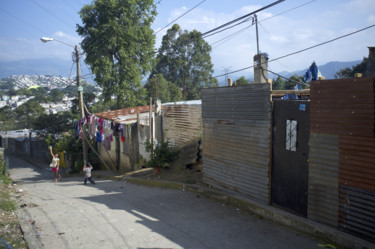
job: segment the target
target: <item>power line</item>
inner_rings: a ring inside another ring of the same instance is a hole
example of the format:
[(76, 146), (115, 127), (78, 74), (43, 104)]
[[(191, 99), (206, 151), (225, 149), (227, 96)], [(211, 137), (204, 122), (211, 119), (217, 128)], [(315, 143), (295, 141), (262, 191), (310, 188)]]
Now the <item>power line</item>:
[(203, 35), (202, 33), (202, 38), (206, 38), (208, 37), (224, 31), (232, 28), (248, 21), (252, 19), (250, 18), (252, 17), (248, 18), (245, 20), (239, 23), (233, 25), (224, 29), (214, 32), (214, 33), (203, 36)]
[[(290, 53), (286, 55), (278, 57), (274, 59), (268, 61), (268, 62), (272, 62), (280, 59), (306, 51), (316, 47), (318, 47), (345, 37), (361, 32), (370, 28), (375, 27), (375, 24), (368, 26), (359, 30), (349, 33), (333, 39), (315, 45), (298, 51)], [(245, 70), (249, 69), (254, 67), (255, 66), (249, 66), (229, 73), (231, 74)], [(226, 75), (224, 74), (220, 74), (222, 75), (212, 76), (215, 77), (221, 77)]]
[[(222, 43), (221, 43), (218, 45), (212, 48), (215, 48), (221, 45), (238, 35), (244, 31), (252, 26), (254, 26), (252, 25), (254, 24), (250, 25), (236, 32), (231, 34), (232, 35), (227, 36), (222, 39), (219, 40), (211, 44), (211, 46), (221, 41), (223, 41)], [(226, 40), (224, 41), (222, 40)]]
[(202, 1), (187, 11), (172, 21), (162, 28), (153, 34), (155, 35), (166, 28), (167, 27), (171, 24), (173, 23), (188, 13), (200, 5), (207, 0), (204, 0)]
[(303, 82), (297, 81), (283, 76), (270, 70), (263, 68), (261, 69), (264, 70), (280, 77), (289, 81), (291, 81), (297, 84), (302, 84), (308, 86), (310, 85)]
[(68, 23), (63, 19), (59, 17), (54, 13), (49, 10), (35, 1), (33, 0), (31, 0), (32, 2), (40, 8), (47, 12), (52, 16), (60, 21), (66, 25), (70, 28), (71, 28), (71, 25)]
[(21, 22), (34, 29), (38, 31), (42, 34), (46, 34), (46, 32), (45, 32), (39, 28), (33, 25), (29, 22), (27, 22), (23, 20), (15, 15), (5, 10), (0, 7), (0, 10), (11, 16)]
[(254, 14), (268, 8), (280, 3), (286, 0), (280, 0), (273, 3), (261, 8), (257, 10), (240, 17), (235, 19), (220, 26), (206, 32), (202, 34), (202, 37), (207, 35), (211, 33), (221, 29), (227, 26), (237, 22), (248, 17), (249, 17)]
[(268, 61), (270, 62), (284, 58), (295, 54), (300, 53), (313, 48), (338, 40), (351, 35), (361, 32), (370, 28), (375, 27), (375, 24), (368, 26), (359, 30), (349, 33), (333, 39), (327, 41), (301, 50), (285, 55), (274, 59)]
[[(248, 28), (252, 26), (254, 24), (250, 25), (223, 38), (211, 44), (211, 46), (218, 42), (222, 41), (223, 40), (227, 39), (227, 40), (212, 48), (215, 48), (221, 45), (238, 35), (244, 31)], [(304, 6), (313, 2), (317, 0), (313, 0), (311, 1), (310, 1), (295, 7), (283, 12), (277, 14), (271, 17), (264, 19), (260, 21), (258, 21), (258, 23), (263, 22), (270, 19), (280, 15), (286, 13)], [(263, 27), (262, 27), (263, 29), (265, 28)]]
[(258, 21), (258, 23), (263, 22), (265, 21), (273, 18), (286, 13), (299, 8), (309, 4), (318, 0), (313, 0), (311, 1), (310, 1), (300, 5), (293, 8), (277, 14), (273, 16), (266, 18), (260, 21)]

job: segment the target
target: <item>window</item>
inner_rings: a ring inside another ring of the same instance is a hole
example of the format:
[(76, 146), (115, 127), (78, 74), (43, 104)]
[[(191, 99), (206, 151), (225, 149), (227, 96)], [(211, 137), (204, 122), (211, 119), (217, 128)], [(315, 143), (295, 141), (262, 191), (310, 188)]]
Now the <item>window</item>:
[(297, 121), (293, 120), (287, 120), (286, 123), (286, 150), (292, 151), (296, 151), (297, 141)]

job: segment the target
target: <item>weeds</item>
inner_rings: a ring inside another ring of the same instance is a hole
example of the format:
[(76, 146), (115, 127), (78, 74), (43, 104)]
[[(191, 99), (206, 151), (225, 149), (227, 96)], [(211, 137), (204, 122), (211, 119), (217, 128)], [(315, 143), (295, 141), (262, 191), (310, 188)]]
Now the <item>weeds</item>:
[(23, 249), (28, 247), (23, 237), (16, 214), (16, 204), (11, 198), (11, 193), (14, 193), (14, 190), (10, 180), (5, 174), (1, 174), (0, 177), (0, 248), (7, 248), (5, 242), (15, 249)]

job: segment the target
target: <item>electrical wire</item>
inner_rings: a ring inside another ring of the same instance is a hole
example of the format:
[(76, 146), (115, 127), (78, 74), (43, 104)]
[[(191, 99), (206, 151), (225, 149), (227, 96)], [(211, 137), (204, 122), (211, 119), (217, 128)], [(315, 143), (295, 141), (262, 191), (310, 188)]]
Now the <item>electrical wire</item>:
[(21, 22), (34, 29), (37, 31), (38, 31), (42, 34), (46, 34), (46, 32), (45, 32), (39, 28), (33, 25), (29, 22), (27, 22), (13, 14), (7, 11), (0, 7), (0, 10), (16, 19)]
[(294, 10), (309, 4), (318, 0), (313, 0), (311, 1), (310, 1), (295, 7), (285, 11), (277, 14), (273, 16), (266, 18), (262, 20), (258, 21), (258, 23), (263, 22), (278, 16)]
[[(313, 0), (311, 1), (310, 1), (300, 5), (288, 10), (277, 14), (271, 17), (264, 19), (260, 21), (258, 21), (258, 25), (261, 22), (263, 22), (270, 19), (280, 15), (286, 13), (304, 6), (318, 0)], [(229, 35), (211, 44), (211, 46), (218, 42), (219, 42), (227, 38), (229, 39), (222, 43), (223, 44), (236, 36), (247, 29), (248, 28), (252, 26), (253, 24), (244, 28), (239, 31), (236, 31), (236, 32)], [(221, 45), (221, 44), (219, 45), (212, 48), (215, 48)], [(237, 33), (238, 32), (240, 33)], [(235, 34), (237, 35), (234, 35)]]
[(213, 35), (220, 33), (224, 31), (235, 27), (252, 19), (250, 16), (249, 18), (248, 18), (241, 22), (233, 25), (224, 29), (217, 31), (211, 34), (205, 35), (206, 36), (202, 35), (202, 38), (206, 38)]
[(68, 23), (63, 19), (59, 17), (54, 13), (49, 10), (35, 1), (33, 0), (31, 0), (32, 2), (40, 8), (47, 12), (48, 13), (52, 16), (60, 21), (66, 25), (67, 25), (67, 27), (71, 28), (72, 25)]
[(297, 81), (294, 80), (283, 76), (270, 70), (262, 68), (262, 70), (264, 70), (280, 77), (289, 81), (293, 82), (297, 84), (302, 84), (308, 86), (310, 85), (303, 82)]
[(259, 9), (249, 13), (245, 15), (235, 19), (220, 26), (206, 32), (202, 34), (202, 37), (221, 29), (227, 26), (237, 22), (248, 17), (249, 17), (254, 14), (268, 8), (280, 3), (286, 0), (279, 0), (277, 1)]
[(172, 21), (159, 30), (154, 33), (154, 35), (155, 35), (166, 28), (167, 27), (171, 24), (173, 23), (188, 13), (200, 5), (207, 0), (204, 0), (202, 1), (187, 11)]
[(225, 39), (226, 40), (222, 42), (214, 47), (212, 48), (214, 49), (223, 44), (227, 42), (231, 39), (240, 34), (245, 30), (251, 27), (252, 26), (254, 25), (252, 24), (240, 30), (235, 33), (231, 34), (231, 35), (224, 38), (211, 44), (211, 46), (216, 43), (221, 41)]
[[(372, 25), (371, 25), (353, 32), (346, 34), (330, 40), (315, 45), (301, 50), (284, 55), (268, 61), (268, 63), (271, 62), (284, 58), (312, 49), (329, 43), (346, 37), (363, 31), (373, 27), (375, 27), (375, 24), (374, 24)], [(230, 74), (238, 72), (249, 69), (254, 67), (254, 65), (252, 66), (247, 67), (228, 73)], [(227, 74), (220, 74), (222, 75), (212, 76), (215, 77), (221, 77)]]

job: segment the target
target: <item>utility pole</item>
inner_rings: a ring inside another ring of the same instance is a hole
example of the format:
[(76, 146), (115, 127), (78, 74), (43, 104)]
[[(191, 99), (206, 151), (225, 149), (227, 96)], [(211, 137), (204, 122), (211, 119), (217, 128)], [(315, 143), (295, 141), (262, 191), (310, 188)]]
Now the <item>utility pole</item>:
[(254, 20), (256, 27), (256, 35), (257, 49), (257, 55), (259, 55), (259, 44), (258, 31), (258, 27), (257, 16), (258, 15), (254, 14)]
[[(78, 45), (75, 45), (75, 54), (77, 66), (77, 79), (78, 97), (79, 105), (81, 113), (81, 118), (82, 120), (85, 116), (84, 112), (83, 99), (83, 86), (82, 88), (80, 77), (81, 79), (80, 68), (79, 53), (78, 49)], [(86, 140), (83, 139), (82, 141), (83, 151), (83, 157), (84, 165), (86, 165), (87, 159), (87, 151)]]

